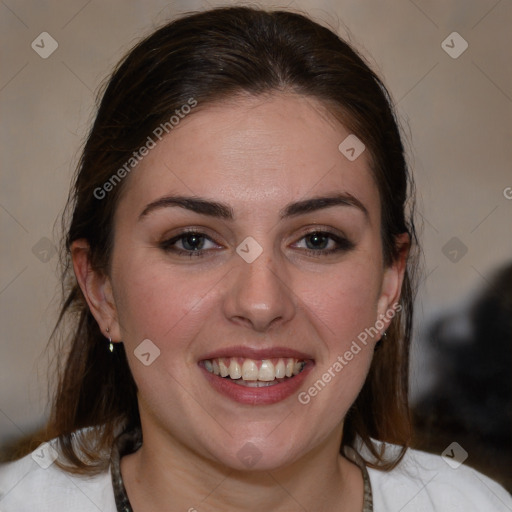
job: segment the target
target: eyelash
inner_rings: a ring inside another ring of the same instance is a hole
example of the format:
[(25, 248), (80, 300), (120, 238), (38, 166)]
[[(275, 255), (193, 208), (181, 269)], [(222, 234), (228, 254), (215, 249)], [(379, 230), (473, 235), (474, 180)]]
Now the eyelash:
[[(305, 233), (298, 241), (302, 240), (313, 235), (319, 235), (327, 238), (335, 242), (337, 246), (328, 250), (322, 249), (302, 249), (303, 253), (309, 256), (316, 257), (322, 257), (341, 252), (347, 252), (355, 248), (355, 244), (346, 238), (337, 235), (328, 231), (315, 229)], [(162, 241), (159, 245), (162, 250), (173, 253), (179, 256), (196, 257), (205, 257), (211, 249), (185, 250), (174, 247), (175, 244), (188, 236), (195, 235), (213, 243), (216, 243), (203, 232), (195, 230), (187, 230), (167, 240)]]

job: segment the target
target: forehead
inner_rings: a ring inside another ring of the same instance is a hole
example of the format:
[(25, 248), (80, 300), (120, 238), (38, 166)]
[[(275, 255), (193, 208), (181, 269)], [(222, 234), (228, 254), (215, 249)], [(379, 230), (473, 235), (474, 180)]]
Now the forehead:
[(165, 194), (175, 193), (219, 199), (232, 204), (234, 209), (274, 208), (278, 211), (286, 202), (341, 191), (350, 193), (367, 205), (368, 210), (378, 208), (379, 198), (369, 165), (369, 156), (365, 150), (352, 162), (340, 151), (339, 146), (351, 133), (330, 115), (324, 106), (314, 99), (293, 94), (277, 93), (266, 97), (243, 97), (204, 106), (199, 105), (151, 150), (131, 173), (121, 202), (129, 205), (130, 210), (142, 210), (145, 204)]

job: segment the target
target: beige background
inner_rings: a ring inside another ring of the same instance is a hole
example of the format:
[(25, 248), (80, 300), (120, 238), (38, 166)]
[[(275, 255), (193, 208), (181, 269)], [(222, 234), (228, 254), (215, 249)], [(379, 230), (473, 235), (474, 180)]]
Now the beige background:
[[(318, 0), (260, 4), (302, 9), (339, 30), (367, 57), (386, 82), (396, 101), (405, 129), (418, 188), (423, 229), (425, 275), (419, 295), (413, 381), (414, 397), (429, 386), (433, 372), (424, 344), (425, 328), (442, 312), (460, 310), (489, 279), (495, 269), (512, 259), (512, 203), (503, 192), (512, 185), (512, 88), (510, 27), (512, 20), (511, 0), (414, 0)], [(43, 422), (46, 402), (46, 359), (41, 355), (53, 325), (58, 297), (57, 257), (45, 237), (58, 244), (54, 223), (63, 208), (71, 176), (85, 134), (94, 116), (94, 92), (115, 63), (139, 38), (178, 13), (204, 8), (221, 3), (194, 1), (66, 1), (4, 0), (0, 1), (1, 73), (0, 77), (1, 159), (0, 220), (2, 237), (0, 279), (0, 444), (30, 431)], [(58, 49), (44, 60), (30, 46), (40, 33), (47, 32), (58, 42)], [(440, 45), (455, 30), (470, 44), (467, 50), (455, 60)], [(469, 248), (467, 254), (456, 263), (450, 262), (441, 249), (455, 235)]]

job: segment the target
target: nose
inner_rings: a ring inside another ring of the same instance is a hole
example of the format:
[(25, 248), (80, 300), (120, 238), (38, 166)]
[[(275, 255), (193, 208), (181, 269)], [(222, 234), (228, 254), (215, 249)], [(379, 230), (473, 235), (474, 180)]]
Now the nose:
[(296, 299), (292, 291), (290, 281), (283, 268), (279, 268), (271, 259), (262, 255), (250, 264), (242, 260), (237, 262), (237, 267), (229, 275), (229, 285), (226, 291), (224, 301), (224, 314), (232, 322), (249, 327), (258, 332), (266, 332), (272, 327), (289, 322), (295, 314), (296, 308)]

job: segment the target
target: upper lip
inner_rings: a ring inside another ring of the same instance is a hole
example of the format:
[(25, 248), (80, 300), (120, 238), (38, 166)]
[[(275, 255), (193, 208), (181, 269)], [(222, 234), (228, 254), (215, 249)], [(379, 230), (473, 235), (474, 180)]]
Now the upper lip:
[(275, 358), (295, 358), (301, 360), (310, 360), (314, 359), (311, 355), (286, 347), (255, 348), (246, 346), (235, 346), (218, 349), (207, 354), (200, 358), (200, 360), (204, 360), (220, 358), (238, 357), (259, 360)]

